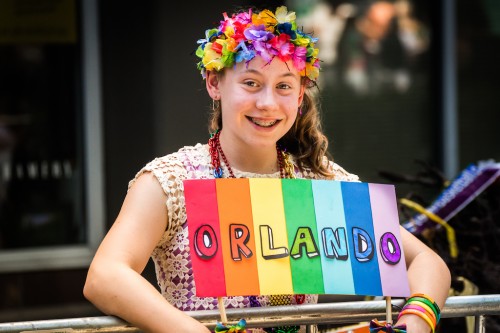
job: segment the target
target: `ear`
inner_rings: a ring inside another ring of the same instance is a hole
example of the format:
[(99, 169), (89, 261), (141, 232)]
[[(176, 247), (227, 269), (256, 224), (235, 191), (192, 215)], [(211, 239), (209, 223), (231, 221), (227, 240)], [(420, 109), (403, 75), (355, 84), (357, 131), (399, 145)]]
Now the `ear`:
[(299, 107), (300, 107), (303, 101), (305, 90), (306, 88), (304, 84), (303, 83), (300, 87), (299, 97), (298, 102)]
[(207, 71), (206, 74), (206, 88), (208, 93), (213, 100), (220, 100), (221, 96), (220, 87), (219, 89), (220, 79), (220, 75), (217, 73), (213, 71)]

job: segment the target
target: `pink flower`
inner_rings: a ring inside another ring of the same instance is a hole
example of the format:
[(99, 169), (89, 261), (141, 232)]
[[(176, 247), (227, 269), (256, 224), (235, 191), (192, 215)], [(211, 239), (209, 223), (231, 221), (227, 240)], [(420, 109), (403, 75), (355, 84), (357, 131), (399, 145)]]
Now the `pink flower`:
[(286, 34), (281, 34), (278, 36), (273, 38), (270, 42), (272, 48), (276, 51), (276, 55), (283, 61), (287, 61), (291, 59), (293, 52), (294, 54), (295, 45), (290, 42), (290, 36)]
[(305, 68), (306, 64), (306, 57), (307, 51), (306, 47), (296, 47), (295, 50), (294, 54), (292, 55), (292, 59), (294, 67), (299, 71), (301, 71)]

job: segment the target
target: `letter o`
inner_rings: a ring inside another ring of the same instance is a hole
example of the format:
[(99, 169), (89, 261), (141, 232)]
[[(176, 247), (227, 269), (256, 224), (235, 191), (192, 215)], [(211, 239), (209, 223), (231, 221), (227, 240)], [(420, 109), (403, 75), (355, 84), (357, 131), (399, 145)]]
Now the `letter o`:
[(402, 253), (401, 252), (401, 248), (395, 235), (389, 232), (385, 232), (382, 236), (380, 240), (380, 250), (383, 260), (387, 263), (392, 265), (396, 265), (400, 261)]
[(197, 229), (194, 236), (194, 245), (196, 254), (203, 259), (209, 259), (213, 257), (216, 253), (218, 249), (218, 244), (216, 235), (214, 229), (209, 225), (203, 225)]

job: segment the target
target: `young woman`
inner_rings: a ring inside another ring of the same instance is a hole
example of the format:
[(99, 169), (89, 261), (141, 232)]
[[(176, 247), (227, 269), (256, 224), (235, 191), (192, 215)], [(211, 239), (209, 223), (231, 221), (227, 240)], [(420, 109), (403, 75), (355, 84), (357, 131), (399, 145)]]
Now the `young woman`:
[[(184, 312), (186, 311), (218, 308), (215, 298), (200, 298), (196, 296), (191, 266), (182, 181), (186, 179), (205, 179), (227, 177), (332, 179), (346, 181), (359, 181), (357, 176), (350, 174), (327, 158), (327, 140), (321, 129), (317, 107), (312, 88), (319, 73), (319, 60), (314, 38), (296, 28), (294, 13), (281, 6), (275, 11), (243, 11), (224, 18), (218, 27), (207, 30), (205, 38), (198, 41), (199, 68), (205, 80), (208, 93), (213, 100), (213, 111), (210, 127), (214, 133), (207, 143), (199, 143), (166, 156), (154, 159), (143, 168), (129, 184), (129, 189), (118, 217), (99, 248), (91, 265), (84, 291), (85, 296), (105, 313), (117, 316), (148, 332), (200, 333), (210, 331)], [(448, 269), (438, 256), (403, 228), (402, 233), (411, 291), (426, 294), (420, 297), (431, 305), (415, 304), (400, 317), (397, 324), (406, 323), (410, 333), (428, 333), (437, 320), (431, 313), (419, 315), (415, 307), (432, 311), (443, 305), (448, 293), (450, 278)], [(280, 295), (282, 296), (232, 297), (225, 299), (225, 307), (245, 307), (284, 304), (313, 303), (318, 300), (316, 295)], [(161, 294), (140, 275), (151, 255), (155, 264)], [(264, 331), (254, 328), (251, 333)]]

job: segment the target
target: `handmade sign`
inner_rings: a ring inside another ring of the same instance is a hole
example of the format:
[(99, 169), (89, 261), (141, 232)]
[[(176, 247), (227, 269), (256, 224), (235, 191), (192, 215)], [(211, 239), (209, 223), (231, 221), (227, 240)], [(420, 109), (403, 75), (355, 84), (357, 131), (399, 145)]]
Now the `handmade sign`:
[(242, 179), (184, 180), (184, 187), (192, 266), (198, 296), (220, 296), (290, 294), (348, 294), (382, 296), (406, 296), (410, 294), (399, 226), (399, 221), (394, 186), (383, 184), (297, 179)]

